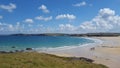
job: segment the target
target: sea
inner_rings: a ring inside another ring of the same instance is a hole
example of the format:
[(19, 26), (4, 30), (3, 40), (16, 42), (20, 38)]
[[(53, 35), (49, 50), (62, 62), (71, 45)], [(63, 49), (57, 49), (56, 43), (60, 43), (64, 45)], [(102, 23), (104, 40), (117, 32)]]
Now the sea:
[(91, 39), (88, 39), (83, 37), (79, 37), (63, 36), (0, 36), (0, 51), (9, 51), (22, 50), (26, 50), (26, 48), (32, 48), (33, 50), (37, 50), (41, 51), (39, 50), (55, 49), (55, 48), (60, 49), (58, 48), (62, 49), (60, 48), (64, 49), (67, 48), (65, 49), (78, 46), (83, 46), (90, 43), (94, 43), (95, 41)]

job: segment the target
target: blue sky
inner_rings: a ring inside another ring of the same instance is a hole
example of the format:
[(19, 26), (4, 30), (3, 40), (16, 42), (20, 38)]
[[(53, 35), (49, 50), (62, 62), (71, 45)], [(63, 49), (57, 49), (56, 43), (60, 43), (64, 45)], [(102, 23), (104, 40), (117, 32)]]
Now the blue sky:
[(51, 0), (53, 1), (47, 0), (0, 0), (0, 34), (4, 34), (19, 33), (79, 33), (98, 32), (120, 32), (120, 10), (119, 8), (120, 4), (120, 0)]

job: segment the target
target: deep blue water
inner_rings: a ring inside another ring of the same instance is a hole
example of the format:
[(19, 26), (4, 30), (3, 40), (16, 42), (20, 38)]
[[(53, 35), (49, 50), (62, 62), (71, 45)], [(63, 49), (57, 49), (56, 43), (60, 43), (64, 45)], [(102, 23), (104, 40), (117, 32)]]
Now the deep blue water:
[[(0, 51), (6, 51), (15, 50), (19, 50), (27, 48), (52, 48), (66, 46), (74, 46), (72, 45), (76, 46), (85, 44), (89, 43), (93, 43), (95, 41), (83, 38), (72, 37), (64, 36), (0, 36)], [(16, 48), (11, 48), (14, 46)]]

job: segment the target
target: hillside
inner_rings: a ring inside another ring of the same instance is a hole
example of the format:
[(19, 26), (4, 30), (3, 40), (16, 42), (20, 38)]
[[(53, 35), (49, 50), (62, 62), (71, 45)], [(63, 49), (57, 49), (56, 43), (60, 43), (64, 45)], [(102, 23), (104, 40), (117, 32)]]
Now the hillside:
[(80, 59), (67, 58), (63, 57), (59, 57), (52, 55), (42, 53), (30, 52), (30, 53), (28, 52), (26, 53), (6, 53), (8, 54), (2, 53), (0, 55), (0, 68), (108, 68), (105, 66), (100, 64), (96, 64), (86, 61), (83, 59), (80, 60)]

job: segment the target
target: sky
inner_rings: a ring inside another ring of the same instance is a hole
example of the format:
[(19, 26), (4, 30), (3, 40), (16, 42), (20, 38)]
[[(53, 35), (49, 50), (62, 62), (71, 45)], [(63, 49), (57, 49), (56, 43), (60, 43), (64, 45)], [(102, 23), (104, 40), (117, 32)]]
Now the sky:
[(120, 4), (120, 0), (0, 0), (0, 34), (6, 34), (25, 33), (29, 34), (34, 33), (72, 33), (87, 33), (104, 32), (115, 32), (120, 33), (120, 7), (119, 9)]

